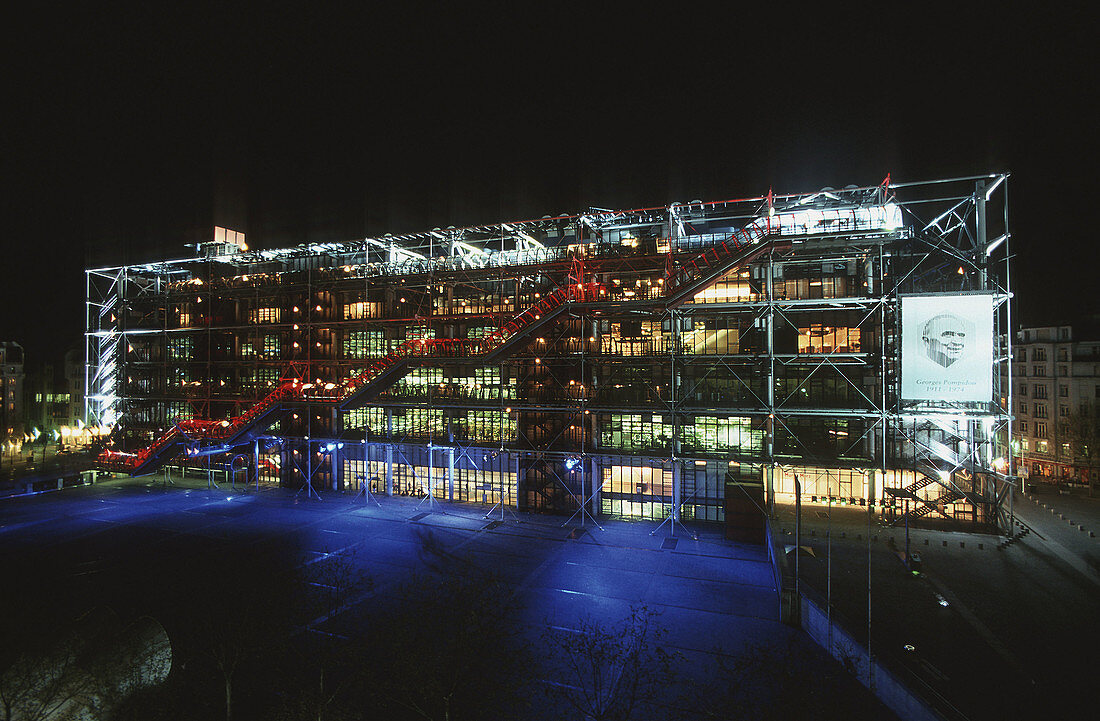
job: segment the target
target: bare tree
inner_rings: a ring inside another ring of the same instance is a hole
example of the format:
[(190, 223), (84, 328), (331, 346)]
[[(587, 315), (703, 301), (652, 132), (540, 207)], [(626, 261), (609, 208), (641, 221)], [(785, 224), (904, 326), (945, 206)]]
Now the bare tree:
[(421, 557), (429, 570), (385, 595), (364, 635), (360, 681), (367, 694), (364, 703), (372, 714), (391, 719), (427, 719), (446, 721), (468, 718), (525, 718), (523, 689), (529, 670), (526, 645), (519, 636), (510, 589), (490, 572), (442, 547), (429, 533), (421, 538)]
[(301, 672), (290, 674), (284, 682), (282, 704), (269, 716), (277, 721), (342, 721), (361, 718), (356, 683), (357, 678), (356, 667), (363, 663), (369, 663), (369, 659), (358, 656), (356, 645), (349, 639), (332, 637), (325, 639), (313, 639), (320, 642), (296, 657), (296, 664)]
[(1100, 413), (1095, 403), (1084, 404), (1059, 424), (1060, 436), (1069, 443), (1072, 456), (1075, 462), (1084, 462), (1087, 466), (1089, 478), (1089, 496), (1093, 496), (1096, 483), (1096, 476), (1100, 468)]
[(334, 721), (355, 717), (355, 668), (362, 659), (357, 654), (358, 648), (352, 640), (320, 628), (340, 614), (349, 610), (373, 592), (375, 582), (365, 573), (356, 548), (344, 548), (328, 552), (318, 561), (307, 566), (301, 575), (304, 622), (296, 653), (295, 672), (289, 675), (288, 693), (276, 717), (287, 720)]
[(232, 721), (235, 702), (234, 693), (239, 674), (244, 670), (280, 653), (291, 633), (291, 605), (296, 583), (283, 568), (250, 557), (246, 563), (231, 557), (209, 566), (206, 586), (195, 595), (193, 627), (199, 652), (212, 662), (224, 689), (225, 721)]
[(661, 645), (666, 632), (656, 624), (656, 612), (644, 606), (633, 606), (628, 617), (618, 624), (603, 625), (589, 618), (583, 619), (576, 630), (550, 629), (544, 636), (551, 654), (549, 665), (552, 669), (555, 663), (563, 665), (563, 678), (548, 681), (548, 693), (556, 699), (563, 700), (584, 718), (600, 721), (624, 721), (633, 717), (639, 709), (646, 708), (647, 718), (653, 717), (658, 701), (666, 705), (676, 684), (674, 669), (678, 656)]
[(0, 700), (5, 721), (16, 719), (31, 721), (50, 718), (63, 709), (82, 704), (95, 692), (95, 680), (85, 669), (85, 658), (89, 649), (100, 636), (116, 627), (119, 621), (114, 613), (103, 607), (94, 609), (73, 620), (62, 622), (44, 609), (24, 607), (18, 609), (4, 608), (0, 615), (3, 624), (0, 649)]
[(25, 645), (4, 671), (0, 688), (5, 720), (34, 721), (41, 719), (86, 719), (109, 714), (135, 692), (160, 684), (168, 675), (171, 665), (171, 645), (163, 628), (153, 619), (145, 617), (123, 626), (113, 611), (98, 606), (66, 626), (62, 633), (52, 638), (35, 635), (40, 647)]
[(322, 623), (344, 611), (346, 607), (372, 592), (374, 587), (373, 581), (365, 571), (357, 549), (353, 547), (337, 549), (327, 552), (315, 562), (305, 567), (301, 574), (301, 581), (304, 585), (302, 596), (305, 605), (303, 609), (309, 624)]

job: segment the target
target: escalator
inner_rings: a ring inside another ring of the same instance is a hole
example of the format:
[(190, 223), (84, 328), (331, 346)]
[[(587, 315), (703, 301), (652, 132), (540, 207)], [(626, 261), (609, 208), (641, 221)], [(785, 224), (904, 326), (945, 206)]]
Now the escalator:
[(405, 341), (387, 355), (338, 384), (303, 383), (297, 379), (283, 379), (278, 387), (240, 416), (221, 421), (194, 419), (178, 421), (150, 445), (133, 453), (106, 451), (97, 458), (100, 468), (137, 475), (151, 473), (181, 453), (199, 455), (230, 450), (250, 442), (272, 424), (280, 413), (297, 403), (331, 404), (342, 410), (359, 406), (404, 375), (411, 363), (424, 359), (493, 359), (510, 351), (529, 333), (556, 317), (571, 303), (595, 302), (605, 295), (605, 289), (599, 283), (571, 283), (559, 287), (519, 314), (505, 325), (483, 339), (425, 339)]
[[(534, 330), (550, 322), (571, 304), (600, 302), (608, 299), (605, 287), (593, 282), (583, 283), (572, 277), (568, 283), (558, 287), (504, 325), (482, 339), (422, 339), (405, 341), (388, 354), (339, 383), (315, 384), (285, 378), (277, 388), (241, 415), (222, 421), (194, 419), (178, 421), (150, 445), (133, 453), (106, 451), (97, 459), (100, 468), (137, 475), (153, 472), (180, 454), (201, 455), (227, 451), (250, 442), (273, 423), (281, 413), (297, 404), (330, 404), (342, 410), (360, 407), (405, 375), (410, 365), (426, 359), (438, 360), (451, 358), (489, 362), (508, 355)], [(770, 232), (770, 218), (764, 217), (733, 233), (719, 245), (710, 247), (671, 272), (665, 285), (663, 304), (673, 307), (685, 301), (732, 269), (777, 246), (778, 241), (763, 242)]]
[(789, 241), (775, 240), (764, 242), (774, 229), (772, 219), (766, 216), (757, 219), (743, 228), (734, 232), (725, 240), (714, 246), (708, 248), (698, 256), (684, 263), (671, 271), (665, 284), (664, 303), (666, 307), (676, 307), (694, 296), (706, 287), (734, 268), (749, 262), (768, 251), (790, 247)]

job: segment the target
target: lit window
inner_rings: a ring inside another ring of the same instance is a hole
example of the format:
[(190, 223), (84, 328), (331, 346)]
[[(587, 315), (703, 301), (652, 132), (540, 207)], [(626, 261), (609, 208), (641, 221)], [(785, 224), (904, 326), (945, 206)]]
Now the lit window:
[(436, 332), (434, 328), (417, 325), (411, 325), (405, 327), (405, 336), (407, 340), (434, 339)]
[(255, 324), (276, 323), (280, 321), (281, 313), (281, 309), (276, 307), (263, 307), (252, 309), (249, 313), (249, 322)]
[(809, 327), (799, 327), (798, 346), (798, 353), (829, 353), (833, 352), (856, 353), (860, 351), (860, 328), (835, 327), (812, 323)]
[(189, 337), (176, 337), (169, 338), (167, 346), (167, 354), (169, 360), (189, 360), (192, 354), (193, 348), (193, 340)]
[(353, 319), (376, 318), (381, 316), (382, 304), (378, 302), (366, 302), (361, 301), (349, 303), (344, 307), (344, 319)]
[(379, 358), (387, 354), (386, 345), (381, 329), (376, 331), (352, 331), (345, 334), (342, 339), (343, 349), (345, 357), (351, 359)]

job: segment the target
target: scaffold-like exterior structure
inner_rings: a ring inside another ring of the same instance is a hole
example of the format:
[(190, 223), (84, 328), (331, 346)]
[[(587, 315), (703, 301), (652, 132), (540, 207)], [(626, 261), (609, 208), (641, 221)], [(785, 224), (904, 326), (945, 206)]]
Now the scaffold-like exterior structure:
[[(730, 538), (761, 538), (765, 511), (794, 497), (796, 476), (806, 502), (874, 505), (885, 522), (939, 518), (986, 528), (1006, 528), (1010, 476), (1009, 307), (1007, 174), (911, 183), (884, 182), (879, 185), (620, 211), (593, 209), (583, 214), (250, 252), (233, 243), (203, 243), (193, 258), (87, 271), (87, 424), (114, 427), (103, 465), (137, 474), (183, 464), (321, 494), (334, 491), (400, 494), (568, 514), (723, 522)], [(903, 390), (903, 305), (908, 297), (987, 298), (993, 313), (989, 332), (991, 393), (980, 400), (912, 399)]]

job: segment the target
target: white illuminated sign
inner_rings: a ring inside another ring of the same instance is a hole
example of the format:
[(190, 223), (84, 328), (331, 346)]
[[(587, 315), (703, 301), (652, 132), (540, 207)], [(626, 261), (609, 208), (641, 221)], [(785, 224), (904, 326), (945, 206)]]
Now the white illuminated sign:
[(901, 297), (902, 350), (901, 365), (902, 401), (989, 402), (992, 398), (993, 339), (993, 297), (987, 294), (967, 295), (913, 295)]

